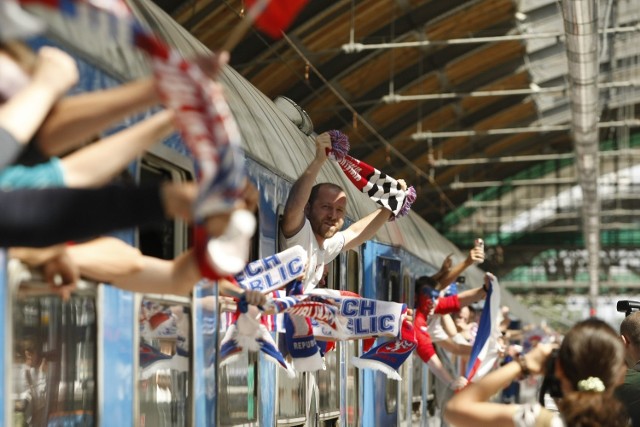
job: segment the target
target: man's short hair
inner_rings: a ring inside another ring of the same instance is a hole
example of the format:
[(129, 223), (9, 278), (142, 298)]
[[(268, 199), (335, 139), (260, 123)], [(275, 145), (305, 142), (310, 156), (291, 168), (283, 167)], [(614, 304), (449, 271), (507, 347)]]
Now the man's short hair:
[(424, 286), (428, 286), (433, 289), (435, 290), (437, 286), (437, 282), (436, 281), (433, 277), (429, 276), (422, 276), (417, 279), (416, 278), (415, 287), (415, 294), (417, 295), (422, 287)]
[(620, 326), (620, 334), (626, 337), (627, 339), (632, 345), (640, 347), (640, 311), (636, 311), (625, 317)]
[(340, 186), (336, 184), (332, 183), (324, 182), (326, 183), (320, 183), (313, 186), (308, 200), (309, 205), (312, 205), (315, 200), (316, 200), (318, 192), (319, 192), (320, 188), (325, 187), (326, 187), (339, 191), (344, 191), (344, 189)]

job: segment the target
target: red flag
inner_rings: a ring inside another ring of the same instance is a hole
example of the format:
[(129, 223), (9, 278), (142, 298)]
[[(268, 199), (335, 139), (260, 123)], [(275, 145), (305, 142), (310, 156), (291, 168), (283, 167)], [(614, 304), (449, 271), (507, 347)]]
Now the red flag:
[[(291, 24), (295, 18), (307, 2), (307, 0), (267, 0), (268, 2), (264, 10), (255, 20), (255, 26), (260, 30), (274, 39), (278, 39), (282, 37), (282, 32), (286, 30)], [(262, 0), (246, 0), (245, 4), (250, 9)]]

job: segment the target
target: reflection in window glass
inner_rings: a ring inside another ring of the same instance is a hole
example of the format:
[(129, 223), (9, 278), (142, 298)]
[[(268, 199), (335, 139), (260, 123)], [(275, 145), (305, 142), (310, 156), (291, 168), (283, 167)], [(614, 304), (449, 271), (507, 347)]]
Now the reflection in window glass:
[(93, 426), (95, 422), (96, 397), (95, 388), (96, 362), (96, 322), (95, 295), (74, 295), (64, 304), (58, 296), (31, 296), (20, 288), (14, 310), (13, 322), (14, 344), (13, 395), (13, 426), (37, 427), (53, 425), (84, 426)]
[(231, 362), (226, 364), (219, 368), (220, 388), (221, 392), (219, 398), (220, 426), (233, 426), (257, 420), (257, 352), (242, 352)]
[(139, 316), (140, 326), (138, 387), (139, 413), (139, 421), (142, 426), (172, 427), (189, 425), (190, 403), (190, 380), (189, 376), (190, 358), (189, 329), (191, 315), (187, 306), (144, 299), (141, 304)]

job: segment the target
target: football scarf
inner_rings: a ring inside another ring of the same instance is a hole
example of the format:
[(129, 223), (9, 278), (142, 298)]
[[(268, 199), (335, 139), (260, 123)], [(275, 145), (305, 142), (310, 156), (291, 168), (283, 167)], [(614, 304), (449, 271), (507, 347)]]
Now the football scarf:
[(391, 211), (393, 215), (392, 220), (408, 214), (412, 204), (417, 198), (414, 187), (403, 189), (401, 184), (395, 179), (374, 168), (366, 163), (352, 157), (347, 154), (349, 147), (348, 139), (344, 133), (336, 130), (332, 130), (328, 132), (331, 138), (332, 146), (330, 157), (337, 162), (349, 180), (363, 193), (367, 194), (374, 202)]
[(493, 368), (498, 357), (498, 347), (497, 334), (499, 334), (500, 299), (500, 289), (498, 281), (492, 274), (486, 273), (490, 278), (489, 287), (480, 319), (476, 336), (467, 367), (466, 374), (466, 378), (471, 382), (478, 380), (488, 373)]
[(361, 369), (372, 369), (381, 371), (386, 374), (388, 378), (401, 381), (402, 378), (398, 370), (411, 354), (417, 345), (415, 331), (411, 323), (404, 319), (402, 322), (401, 335), (396, 339), (391, 341), (387, 341), (373, 348), (359, 357), (352, 358), (352, 363), (357, 367)]

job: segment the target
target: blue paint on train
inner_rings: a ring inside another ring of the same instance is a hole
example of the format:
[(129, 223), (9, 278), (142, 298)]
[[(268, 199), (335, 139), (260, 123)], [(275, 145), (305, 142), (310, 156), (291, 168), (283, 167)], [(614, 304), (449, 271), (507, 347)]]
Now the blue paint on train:
[[(203, 304), (195, 303), (195, 311), (193, 329), (199, 333), (193, 333), (193, 346), (192, 350), (193, 358), (193, 394), (195, 419), (193, 423), (194, 427), (209, 427), (217, 424), (217, 401), (218, 379), (216, 373), (216, 368), (218, 364), (218, 350), (217, 345), (220, 327), (218, 313), (205, 309)], [(196, 301), (205, 298), (214, 298), (218, 291), (217, 284), (212, 285), (202, 282), (196, 286), (194, 293)]]
[[(7, 328), (1, 328), (0, 337), (0, 403), (0, 420), (4, 424), (9, 425), (9, 415), (10, 411), (6, 408), (13, 399), (9, 398), (11, 391), (6, 389), (7, 382), (5, 368), (8, 364), (7, 355), (13, 353), (12, 349), (7, 347), (9, 340), (7, 337)], [(3, 307), (7, 307), (8, 296), (7, 273), (7, 264), (6, 251), (0, 247), (0, 303)], [(9, 314), (9, 310), (3, 310), (4, 316), (4, 325), (12, 325), (12, 320)]]
[(137, 344), (134, 340), (134, 330), (133, 326), (138, 324), (138, 320), (134, 318), (134, 294), (108, 286), (101, 286), (99, 295), (100, 309), (98, 328), (103, 331), (98, 347), (102, 349), (102, 371), (99, 376), (103, 380), (99, 386), (98, 414), (108, 415), (108, 425), (122, 427), (134, 425), (133, 406), (134, 398), (135, 374), (132, 361), (138, 357)]

